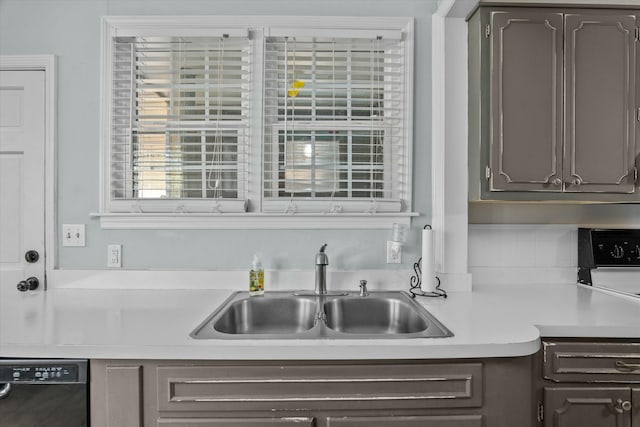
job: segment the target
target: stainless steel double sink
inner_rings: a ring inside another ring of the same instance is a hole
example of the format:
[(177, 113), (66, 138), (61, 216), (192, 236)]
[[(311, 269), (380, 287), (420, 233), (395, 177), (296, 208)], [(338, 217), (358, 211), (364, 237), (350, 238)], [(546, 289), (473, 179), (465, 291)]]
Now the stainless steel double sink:
[(367, 296), (361, 296), (357, 293), (347, 293), (343, 295), (297, 295), (292, 292), (279, 291), (265, 293), (265, 295), (250, 297), (247, 292), (235, 292), (215, 311), (189, 335), (196, 339), (317, 339), (321, 338), (342, 339), (376, 339), (449, 337), (454, 335), (424, 308), (404, 292), (372, 292)]

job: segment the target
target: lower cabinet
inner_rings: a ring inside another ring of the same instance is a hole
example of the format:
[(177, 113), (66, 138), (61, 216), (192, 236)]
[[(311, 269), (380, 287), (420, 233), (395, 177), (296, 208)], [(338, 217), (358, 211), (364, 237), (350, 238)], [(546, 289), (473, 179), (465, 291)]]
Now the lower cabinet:
[(388, 417), (327, 417), (327, 427), (384, 427), (388, 426), (395, 427), (482, 427), (482, 416), (478, 415), (467, 415), (455, 416), (452, 415), (448, 416), (418, 416), (412, 417), (408, 416)]
[(581, 427), (631, 427), (632, 408), (631, 389), (627, 387), (599, 387), (565, 387), (561, 388), (545, 387), (544, 394), (545, 426), (552, 427), (572, 426)]
[(573, 339), (544, 339), (540, 359), (542, 372), (540, 383), (539, 423), (545, 427), (640, 427), (640, 343), (628, 341), (589, 341)]
[(296, 417), (294, 418), (193, 418), (167, 419), (163, 418), (159, 419), (157, 425), (163, 427), (254, 427), (272, 427), (289, 426), (294, 425), (298, 427), (315, 427), (314, 418), (302, 417)]
[[(326, 417), (326, 427), (482, 427), (482, 415), (470, 415), (468, 416), (408, 416), (386, 417)], [(274, 427), (295, 425), (301, 427), (315, 427), (315, 419), (306, 417), (297, 417), (293, 418), (204, 418), (158, 419), (158, 426), (167, 427), (232, 427), (236, 426), (249, 427)]]
[(265, 427), (293, 425), (315, 427), (466, 427), (532, 427), (535, 420), (532, 391), (532, 357), (472, 360), (402, 361), (344, 361), (340, 362), (286, 361), (252, 362), (133, 360), (91, 360), (91, 427)]

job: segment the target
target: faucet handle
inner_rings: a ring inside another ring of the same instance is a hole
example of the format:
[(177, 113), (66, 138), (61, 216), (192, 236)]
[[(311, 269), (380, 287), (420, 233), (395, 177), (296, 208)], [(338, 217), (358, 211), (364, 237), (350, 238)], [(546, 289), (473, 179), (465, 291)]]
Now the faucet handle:
[(367, 280), (360, 280), (360, 294), (358, 294), (362, 297), (365, 297), (369, 295), (369, 293), (367, 289)]

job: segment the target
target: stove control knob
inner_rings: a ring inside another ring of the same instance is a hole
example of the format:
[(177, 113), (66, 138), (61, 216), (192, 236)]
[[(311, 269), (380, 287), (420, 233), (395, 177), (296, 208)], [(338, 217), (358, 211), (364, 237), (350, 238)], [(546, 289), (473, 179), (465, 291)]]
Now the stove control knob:
[(611, 254), (612, 257), (616, 259), (621, 259), (624, 255), (624, 249), (620, 246), (616, 244), (610, 254)]

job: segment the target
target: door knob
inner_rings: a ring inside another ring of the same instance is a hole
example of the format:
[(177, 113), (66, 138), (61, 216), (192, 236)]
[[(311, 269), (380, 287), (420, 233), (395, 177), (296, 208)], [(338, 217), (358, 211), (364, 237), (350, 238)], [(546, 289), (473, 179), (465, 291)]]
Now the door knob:
[(34, 263), (38, 261), (39, 259), (39, 253), (35, 250), (30, 250), (25, 253), (25, 260), (29, 263)]
[(20, 292), (24, 292), (37, 289), (39, 286), (39, 280), (35, 277), (29, 277), (28, 279), (21, 281), (17, 284), (17, 288)]

